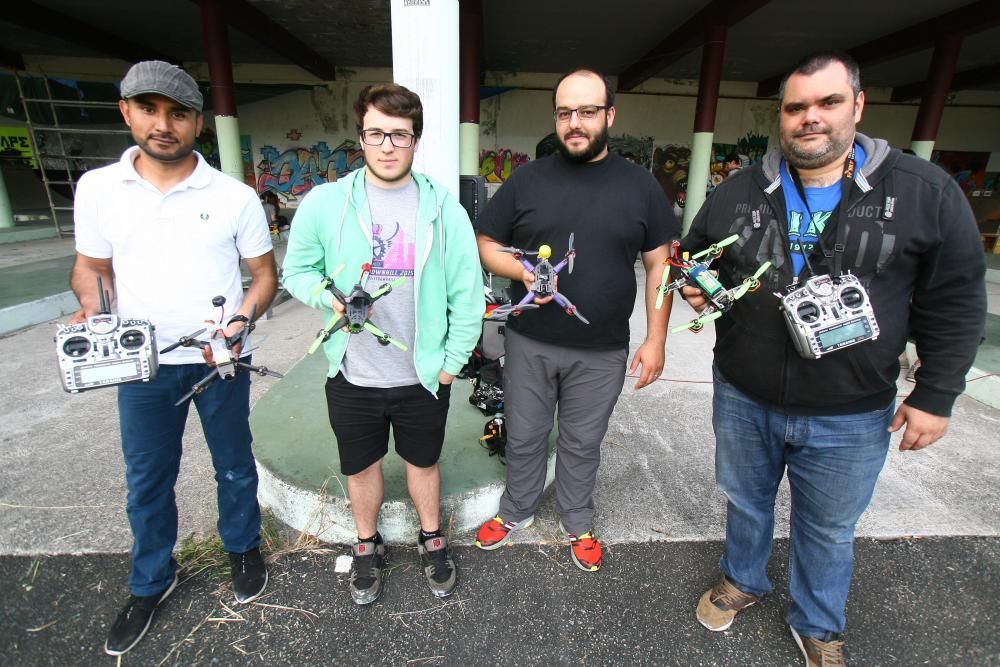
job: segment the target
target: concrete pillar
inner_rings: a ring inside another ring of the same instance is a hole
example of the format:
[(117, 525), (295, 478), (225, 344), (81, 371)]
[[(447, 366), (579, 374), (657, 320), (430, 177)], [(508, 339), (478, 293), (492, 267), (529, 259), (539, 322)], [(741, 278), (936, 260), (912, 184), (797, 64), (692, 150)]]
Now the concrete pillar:
[(14, 216), (4, 178), (2, 168), (0, 168), (0, 228), (13, 228), (15, 224)]
[(221, 171), (242, 182), (244, 178), (239, 133), (239, 126), (234, 95), (231, 57), (228, 43), (227, 24), (225, 19), (223, 3), (218, 0), (201, 0), (201, 7), (203, 34), (207, 64), (209, 68), (210, 86), (221, 167)]
[(937, 40), (934, 51), (911, 140), (911, 148), (917, 156), (930, 160), (943, 113), (945, 101), (950, 89), (960, 53), (963, 39), (961, 35), (945, 35)]
[(683, 221), (683, 232), (687, 233), (695, 216), (704, 202), (709, 177), (714, 130), (726, 37), (726, 26), (720, 23), (712, 25), (707, 29), (703, 49), (697, 101)]
[(445, 185), (457, 199), (459, 193), (459, 0), (449, 0), (430, 2), (407, 2), (403, 0), (390, 0), (394, 81), (416, 92), (422, 100), (424, 116), (423, 135), (415, 157), (414, 170), (428, 175)]
[(479, 174), (480, 104), (480, 93), (482, 29), (482, 0), (460, 0), (460, 175), (475, 175)]

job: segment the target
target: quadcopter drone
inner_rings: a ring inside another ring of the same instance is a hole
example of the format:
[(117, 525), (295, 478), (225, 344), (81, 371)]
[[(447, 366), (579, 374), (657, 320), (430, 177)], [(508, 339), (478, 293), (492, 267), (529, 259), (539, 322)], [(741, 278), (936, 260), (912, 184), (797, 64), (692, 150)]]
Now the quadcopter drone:
[(226, 301), (225, 296), (217, 296), (212, 299), (212, 305), (221, 308), (218, 322), (208, 320), (206, 323), (212, 325), (213, 331), (208, 341), (198, 340), (197, 337), (207, 331), (207, 327), (186, 336), (182, 336), (178, 341), (161, 350), (160, 354), (168, 353), (179, 347), (198, 347), (204, 349), (211, 349), (215, 365), (211, 372), (193, 386), (191, 390), (176, 402), (175, 407), (180, 405), (195, 395), (203, 392), (211, 382), (218, 378), (224, 381), (232, 381), (240, 370), (252, 371), (262, 376), (268, 375), (282, 379), (282, 374), (270, 370), (264, 366), (256, 366), (242, 362), (232, 351), (234, 346), (239, 344), (241, 352), (246, 350), (245, 344), (250, 332), (255, 328), (256, 304), (252, 308), (250, 316), (242, 331), (230, 337), (225, 336), (223, 325), (225, 312), (224, 305)]
[[(759, 278), (772, 266), (769, 261), (764, 262), (755, 272), (740, 284), (730, 289), (725, 289), (715, 276), (709, 270), (710, 264), (722, 254), (724, 247), (739, 239), (739, 235), (734, 234), (689, 257), (686, 251), (678, 258), (679, 242), (673, 241), (670, 257), (666, 260), (660, 286), (657, 290), (656, 309), (661, 308), (664, 297), (668, 293), (688, 285), (698, 288), (708, 301), (705, 309), (695, 318), (685, 325), (673, 328), (672, 333), (689, 329), (695, 333), (701, 332), (707, 322), (720, 318), (739, 299), (749, 292), (755, 291), (760, 285)], [(671, 267), (678, 269), (682, 276), (668, 285), (668, 281)], [(702, 257), (706, 257), (705, 261), (696, 261)]]
[[(486, 318), (504, 319), (509, 315), (517, 316), (526, 310), (538, 308), (539, 304), (532, 303), (535, 298), (544, 298), (550, 296), (564, 309), (567, 314), (576, 317), (585, 324), (590, 324), (571, 301), (556, 289), (555, 280), (556, 276), (563, 267), (568, 265), (568, 273), (572, 273), (576, 252), (573, 246), (574, 234), (569, 235), (569, 247), (563, 259), (554, 266), (548, 261), (551, 254), (551, 247), (543, 244), (536, 253), (513, 247), (500, 247), (497, 251), (512, 254), (534, 277), (532, 288), (519, 303), (499, 306), (486, 314)], [(536, 256), (540, 259), (533, 265), (524, 256)]]
[(376, 326), (368, 319), (371, 306), (380, 298), (391, 292), (392, 288), (401, 284), (406, 280), (402, 276), (369, 294), (364, 288), (364, 282), (371, 269), (371, 265), (365, 262), (358, 282), (346, 296), (334, 283), (335, 276), (343, 269), (343, 265), (339, 266), (331, 275), (324, 278), (316, 289), (317, 293), (325, 289), (331, 291), (335, 299), (343, 305), (344, 311), (340, 317), (332, 317), (325, 327), (319, 331), (308, 351), (311, 355), (338, 330), (345, 327), (350, 334), (357, 334), (366, 330), (373, 334), (382, 346), (391, 344), (404, 351), (408, 349), (406, 345), (392, 338)]

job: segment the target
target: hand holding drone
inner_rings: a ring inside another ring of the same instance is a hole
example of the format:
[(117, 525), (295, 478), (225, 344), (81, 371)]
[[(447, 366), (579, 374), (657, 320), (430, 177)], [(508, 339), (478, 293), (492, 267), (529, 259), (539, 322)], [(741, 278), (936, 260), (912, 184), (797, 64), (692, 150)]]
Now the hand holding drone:
[[(535, 277), (531, 288), (522, 300), (516, 304), (502, 305), (488, 312), (485, 318), (502, 319), (510, 315), (517, 315), (526, 310), (538, 308), (540, 304), (532, 303), (537, 298), (545, 298), (551, 296), (565, 311), (569, 315), (576, 317), (585, 324), (591, 324), (577, 309), (575, 305), (556, 288), (556, 275), (568, 264), (568, 273), (572, 274), (576, 252), (573, 246), (574, 234), (570, 233), (568, 251), (562, 260), (554, 266), (548, 261), (551, 254), (551, 247), (543, 244), (536, 253), (513, 247), (500, 247), (497, 251), (511, 254)], [(536, 256), (540, 259), (533, 265), (525, 256)]]
[[(719, 318), (739, 299), (749, 292), (755, 291), (760, 285), (759, 278), (772, 266), (769, 261), (764, 262), (755, 272), (740, 284), (726, 290), (709, 269), (710, 264), (721, 255), (725, 246), (729, 245), (738, 239), (739, 235), (734, 234), (689, 257), (686, 251), (678, 258), (679, 241), (673, 242), (670, 256), (666, 261), (656, 301), (656, 309), (661, 308), (665, 294), (688, 285), (699, 289), (708, 303), (697, 317), (686, 324), (672, 329), (672, 333), (688, 329), (697, 334), (704, 328), (704, 324)], [(668, 285), (671, 267), (681, 271), (682, 276)], [(706, 257), (705, 261), (696, 261), (702, 257)]]
[(390, 292), (392, 288), (405, 282), (405, 277), (400, 277), (388, 284), (383, 285), (372, 293), (368, 293), (364, 288), (365, 279), (371, 268), (370, 263), (365, 263), (358, 282), (346, 296), (334, 283), (334, 278), (343, 268), (342, 264), (329, 276), (325, 277), (317, 287), (317, 292), (326, 289), (332, 293), (336, 301), (344, 307), (339, 317), (334, 315), (323, 329), (319, 331), (308, 351), (312, 355), (335, 331), (346, 327), (347, 333), (356, 334), (366, 330), (373, 334), (382, 345), (391, 344), (404, 351), (408, 349), (406, 345), (392, 338), (372, 323), (368, 317), (373, 303)]
[(224, 306), (226, 300), (224, 296), (217, 296), (212, 299), (212, 305), (220, 308), (219, 322), (207, 321), (206, 323), (212, 325), (213, 331), (208, 341), (198, 340), (196, 337), (207, 331), (207, 327), (198, 330), (191, 334), (182, 337), (176, 342), (163, 349), (160, 354), (168, 353), (179, 347), (197, 347), (210, 350), (215, 364), (210, 373), (192, 387), (192, 389), (174, 404), (178, 406), (195, 395), (204, 391), (211, 382), (218, 378), (229, 382), (242, 370), (255, 372), (262, 376), (269, 375), (282, 379), (282, 374), (270, 370), (264, 366), (255, 366), (239, 361), (239, 353), (245, 349), (246, 341), (250, 333), (255, 327), (256, 305), (252, 306), (251, 314), (242, 330), (230, 337), (226, 337), (223, 325), (225, 311)]

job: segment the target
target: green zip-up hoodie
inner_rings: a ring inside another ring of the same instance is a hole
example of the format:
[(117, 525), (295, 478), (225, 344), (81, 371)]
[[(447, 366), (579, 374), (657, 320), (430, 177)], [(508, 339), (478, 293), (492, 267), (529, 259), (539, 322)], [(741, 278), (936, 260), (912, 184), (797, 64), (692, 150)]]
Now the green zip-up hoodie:
[[(415, 244), (414, 304), (416, 328), (411, 352), (421, 384), (436, 396), (439, 384), (438, 375), (441, 370), (455, 376), (466, 363), (480, 336), (485, 304), (481, 270), (475, 236), (466, 211), (445, 187), (422, 174), (412, 173), (419, 191)], [(316, 289), (318, 285), (339, 266), (344, 265), (343, 276), (355, 275), (363, 264), (373, 261), (371, 225), (363, 167), (335, 182), (316, 186), (302, 201), (295, 215), (283, 265), (283, 285), (293, 296), (309, 306), (326, 311), (328, 317), (333, 317), (331, 292)], [(330, 363), (328, 375), (333, 378), (338, 372), (351, 334), (338, 329), (323, 346)], [(347, 293), (346, 285), (341, 278), (338, 285)]]

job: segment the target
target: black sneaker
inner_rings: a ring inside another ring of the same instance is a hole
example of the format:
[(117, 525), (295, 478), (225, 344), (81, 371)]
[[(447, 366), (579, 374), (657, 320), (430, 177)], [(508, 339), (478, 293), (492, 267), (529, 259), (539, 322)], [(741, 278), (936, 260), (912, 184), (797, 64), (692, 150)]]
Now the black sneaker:
[(245, 552), (241, 553), (229, 553), (233, 583), (233, 589), (236, 601), (240, 603), (248, 603), (256, 599), (263, 593), (268, 581), (268, 574), (264, 560), (258, 547)]
[(122, 655), (134, 647), (145, 635), (151, 624), (155, 610), (160, 603), (174, 590), (178, 582), (176, 573), (173, 581), (162, 593), (150, 596), (131, 596), (111, 627), (105, 646), (106, 653), (115, 656)]
[(424, 573), (432, 593), (436, 596), (442, 598), (450, 596), (456, 587), (457, 579), (457, 569), (448, 549), (446, 537), (441, 536), (434, 536), (421, 543), (418, 538), (418, 549), (424, 568)]
[(383, 542), (377, 543), (373, 540), (355, 543), (352, 548), (353, 560), (350, 578), (350, 591), (354, 602), (359, 605), (371, 604), (379, 598), (383, 590), (383, 582), (385, 563), (387, 559), (387, 548)]

